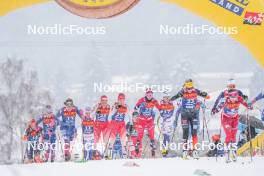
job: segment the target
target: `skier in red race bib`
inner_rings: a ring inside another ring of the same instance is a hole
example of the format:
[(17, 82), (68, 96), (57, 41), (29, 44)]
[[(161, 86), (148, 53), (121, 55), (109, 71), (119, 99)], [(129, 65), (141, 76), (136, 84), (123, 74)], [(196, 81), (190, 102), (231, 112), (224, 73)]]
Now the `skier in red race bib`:
[(126, 134), (125, 119), (129, 111), (129, 109), (126, 103), (125, 102), (125, 94), (121, 93), (119, 93), (117, 100), (117, 102), (113, 105), (112, 110), (113, 113), (111, 119), (112, 117), (109, 128), (110, 132), (110, 139), (111, 143), (110, 144), (110, 148), (112, 148), (112, 144), (115, 140), (117, 135), (119, 134), (120, 140), (121, 140), (122, 148), (124, 148), (124, 146), (126, 138)]
[(23, 163), (31, 163), (35, 162), (37, 163), (41, 163), (42, 161), (40, 154), (41, 151), (40, 150), (38, 144), (41, 143), (42, 143), (42, 137), (43, 139), (42, 132), (42, 128), (38, 126), (36, 120), (34, 119), (32, 119), (29, 123), (28, 127), (27, 127), (24, 135), (23, 138), (24, 141), (27, 141), (26, 152), (25, 156), (24, 157), (28, 159), (23, 161), (25, 162)]
[(226, 162), (236, 161), (236, 136), (238, 128), (239, 115), (238, 112), (240, 105), (241, 104), (245, 106), (246, 108), (250, 108), (246, 102), (247, 96), (243, 95), (241, 91), (236, 89), (235, 83), (234, 79), (230, 79), (227, 84), (228, 89), (222, 92), (217, 99), (212, 110), (213, 115), (217, 113), (222, 110), (221, 117), (221, 123), (225, 133), (226, 134), (225, 143), (227, 146), (227, 158)]
[(126, 126), (127, 136), (127, 154), (128, 158), (132, 158), (131, 159), (135, 158), (139, 158), (139, 153), (137, 153), (135, 149), (136, 147), (138, 135), (138, 130), (137, 132), (138, 126), (138, 119), (139, 115), (137, 111), (134, 111), (132, 114), (132, 118), (131, 122), (128, 122)]
[[(110, 112), (111, 109), (109, 104), (108, 103), (108, 97), (105, 95), (104, 95), (100, 97), (100, 101), (93, 109), (94, 112), (95, 110), (95, 121), (94, 132), (95, 144), (98, 144), (102, 136), (103, 140), (103, 144), (107, 144), (109, 138), (108, 119)], [(102, 146), (100, 147), (104, 147), (106, 146)]]
[(150, 146), (152, 150), (152, 156), (156, 155), (155, 154), (156, 146), (154, 138), (154, 127), (155, 129), (154, 122), (155, 114), (154, 110), (155, 106), (159, 111), (160, 106), (158, 101), (153, 97), (153, 92), (150, 88), (146, 89), (146, 92), (144, 97), (138, 100), (134, 109), (139, 113), (139, 116), (137, 120), (137, 130), (138, 134), (137, 143), (135, 149), (136, 152), (140, 157), (142, 153), (142, 141), (144, 133), (144, 130), (147, 129), (150, 140)]

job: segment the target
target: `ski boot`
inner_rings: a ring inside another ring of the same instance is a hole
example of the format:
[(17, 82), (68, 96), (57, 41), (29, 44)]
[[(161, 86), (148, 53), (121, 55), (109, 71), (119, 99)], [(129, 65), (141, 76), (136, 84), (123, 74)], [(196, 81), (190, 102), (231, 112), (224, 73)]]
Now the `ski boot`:
[(152, 139), (150, 144), (151, 150), (151, 156), (154, 157), (155, 157), (155, 153), (156, 149), (155, 141), (153, 140)]
[(167, 157), (168, 153), (168, 150), (167, 149), (163, 149), (162, 151), (161, 149), (161, 153), (163, 157)]
[(140, 151), (139, 147), (140, 149), (140, 142), (141, 141), (137, 140), (135, 148), (135, 151), (138, 156), (139, 153), (139, 149)]
[(234, 162), (238, 161), (237, 160), (236, 148), (236, 144), (234, 143), (229, 144), (231, 145), (230, 148), (230, 159)]
[(189, 154), (190, 150), (188, 148), (188, 144), (186, 140), (183, 140), (183, 144), (182, 148), (183, 146), (182, 159), (187, 160), (189, 159), (190, 153)]
[(51, 158), (50, 161), (52, 164), (55, 160), (55, 154), (51, 154)]
[(238, 161), (237, 160), (236, 148), (235, 143), (230, 143), (228, 146), (227, 152), (226, 155), (226, 163), (234, 162)]
[(236, 151), (230, 150), (227, 152), (227, 160), (226, 161), (227, 163), (232, 162), (236, 162), (237, 160), (237, 158)]
[(112, 150), (110, 150), (108, 154), (106, 154), (104, 158), (107, 160), (112, 160)]
[(72, 160), (71, 159), (71, 155), (69, 154), (65, 154), (65, 162)]
[(35, 156), (34, 161), (36, 163), (43, 163), (43, 160), (42, 160), (40, 155), (38, 154), (39, 155)]
[(193, 158), (198, 160), (199, 159), (199, 155), (197, 150), (193, 150), (192, 152), (192, 156)]
[(186, 160), (190, 159), (188, 158), (189, 154), (188, 156), (188, 151), (183, 151), (182, 154), (182, 159)]
[(231, 158), (230, 157), (230, 151), (229, 149), (226, 153), (226, 163), (228, 163), (232, 162)]

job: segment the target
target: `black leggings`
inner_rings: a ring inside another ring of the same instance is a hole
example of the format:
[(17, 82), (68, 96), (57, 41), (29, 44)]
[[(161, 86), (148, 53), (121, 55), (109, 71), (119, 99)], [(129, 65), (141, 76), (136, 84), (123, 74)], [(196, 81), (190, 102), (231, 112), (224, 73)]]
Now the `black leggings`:
[(188, 139), (189, 135), (189, 128), (191, 128), (191, 132), (192, 136), (196, 136), (198, 131), (198, 124), (199, 124), (198, 120), (198, 116), (196, 111), (185, 111), (181, 112), (181, 121), (183, 132), (183, 142), (185, 142), (186, 143)]

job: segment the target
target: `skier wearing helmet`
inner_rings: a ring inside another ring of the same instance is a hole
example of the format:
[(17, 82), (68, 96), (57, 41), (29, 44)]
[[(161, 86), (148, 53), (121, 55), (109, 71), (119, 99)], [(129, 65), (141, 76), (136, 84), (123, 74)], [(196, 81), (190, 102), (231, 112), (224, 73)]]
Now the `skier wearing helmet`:
[(37, 119), (37, 125), (42, 124), (43, 132), (43, 138), (44, 142), (47, 147), (45, 150), (45, 162), (49, 161), (54, 162), (55, 156), (55, 150), (54, 148), (56, 140), (56, 127), (57, 127), (59, 123), (56, 117), (53, 112), (52, 106), (50, 105), (46, 105), (43, 115), (42, 113)]
[[(219, 96), (215, 103), (214, 108), (213, 106), (212, 113), (213, 115), (221, 111), (221, 123), (225, 133), (226, 134), (225, 143), (227, 145), (228, 149), (226, 157), (226, 162), (236, 161), (236, 136), (238, 128), (239, 115), (238, 112), (240, 105), (241, 104), (245, 106), (246, 108), (250, 108), (246, 102), (245, 100), (246, 96), (243, 95), (242, 92), (236, 89), (235, 88), (234, 80), (232, 78), (228, 83), (228, 89), (222, 92)], [(230, 88), (230, 81), (232, 81), (232, 85)]]
[(126, 138), (126, 133), (125, 120), (129, 111), (129, 109), (125, 101), (125, 97), (126, 98), (124, 93), (119, 93), (117, 98), (117, 102), (115, 102), (111, 110), (112, 110), (113, 113), (111, 117), (110, 128), (109, 126), (110, 134), (110, 149), (113, 148), (112, 143), (113, 142), (114, 142), (117, 135), (119, 135), (121, 144), (122, 144), (122, 149), (124, 149), (125, 142)]
[(174, 107), (173, 103), (170, 99), (170, 95), (166, 92), (163, 93), (163, 98), (160, 102), (160, 107), (159, 112), (160, 110), (160, 116), (162, 120), (161, 123), (161, 132), (163, 136), (163, 140), (162, 144), (163, 144), (162, 154), (165, 158), (167, 156), (168, 152), (167, 144), (168, 145), (170, 144), (174, 129), (173, 128), (173, 122), (174, 122), (172, 118), (174, 113)]
[[(252, 108), (254, 104), (258, 101), (259, 101), (264, 98), (264, 92), (260, 92), (250, 103), (251, 104), (249, 104)], [(261, 119), (263, 122), (264, 124), (264, 108), (261, 112)]]
[(59, 120), (60, 124), (60, 128), (64, 142), (64, 153), (65, 161), (69, 161), (71, 158), (71, 142), (74, 141), (75, 138), (77, 134), (76, 135), (75, 119), (77, 115), (81, 118), (82, 117), (80, 109), (74, 105), (73, 100), (70, 98), (68, 98), (64, 103), (65, 106), (64, 107), (60, 109), (56, 116)]
[(128, 158), (136, 158), (138, 157), (138, 153), (135, 150), (137, 143), (138, 133), (137, 128), (138, 130), (138, 119), (139, 115), (137, 111), (134, 111), (132, 114), (132, 120), (130, 121), (126, 124), (127, 138), (127, 144), (126, 149), (127, 147), (126, 155), (127, 153)]
[(153, 97), (153, 92), (149, 87), (147, 90), (146, 88), (145, 96), (142, 98), (138, 100), (134, 109), (136, 111), (138, 111), (139, 115), (138, 119), (137, 120), (137, 133), (138, 131), (137, 143), (135, 149), (135, 150), (139, 157), (141, 156), (142, 152), (142, 141), (144, 133), (144, 130), (147, 129), (150, 140), (150, 144), (152, 155), (153, 157), (155, 154), (156, 146), (154, 138), (154, 122), (155, 114), (154, 110), (155, 106), (159, 111), (160, 106), (158, 101)]
[(94, 136), (94, 120), (92, 116), (91, 115), (92, 110), (90, 107), (86, 107), (84, 110), (82, 120), (82, 140), (84, 148), (83, 153), (83, 157), (84, 161), (91, 160), (92, 160), (93, 154)]
[(40, 151), (38, 147), (38, 144), (42, 142), (42, 128), (37, 125), (37, 121), (35, 119), (31, 119), (33, 120), (30, 120), (29, 124), (25, 131), (23, 138), (24, 141), (27, 141), (26, 154), (27, 160), (23, 162), (27, 163), (31, 163), (35, 162), (38, 163), (42, 162), (42, 160), (40, 156)]
[[(196, 145), (198, 142), (198, 138), (197, 134), (198, 130), (198, 123), (199, 125), (198, 119), (198, 115), (197, 115), (199, 107), (197, 105), (198, 100), (198, 96), (208, 99), (209, 97), (207, 93), (195, 88), (193, 84), (193, 80), (191, 79), (187, 79), (184, 84), (182, 89), (174, 96), (171, 98), (171, 102), (179, 98), (181, 98), (181, 106), (180, 110), (181, 118), (181, 122), (183, 133), (183, 151), (182, 155), (183, 159), (188, 159), (188, 153), (189, 155), (188, 148), (188, 143), (189, 131), (191, 131), (192, 137), (192, 145), (193, 143), (192, 150), (192, 155), (194, 158), (198, 158), (198, 153), (196, 149)], [(188, 129), (191, 128), (191, 130)]]
[(248, 100), (248, 96), (244, 95), (241, 90), (236, 89), (236, 84), (234, 79), (232, 78), (230, 78), (227, 82), (227, 88), (223, 91), (222, 91), (216, 100), (212, 109), (211, 113), (214, 114), (218, 111), (217, 110), (216, 108), (225, 97), (227, 96), (229, 92), (238, 92), (236, 93), (246, 101)]
[(108, 98), (106, 95), (102, 95), (100, 98), (100, 102), (92, 109), (95, 111), (95, 124), (94, 128), (95, 132), (94, 131), (95, 144), (98, 144), (99, 140), (100, 142), (101, 137), (103, 138), (103, 142), (105, 145), (108, 141), (109, 136), (108, 125), (108, 119), (111, 109), (109, 104), (108, 103)]

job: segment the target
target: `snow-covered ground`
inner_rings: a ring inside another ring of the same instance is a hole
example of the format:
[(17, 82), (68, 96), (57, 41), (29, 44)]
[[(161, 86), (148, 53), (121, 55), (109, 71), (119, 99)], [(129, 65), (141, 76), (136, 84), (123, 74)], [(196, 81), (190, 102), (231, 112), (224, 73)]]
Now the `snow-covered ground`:
[[(216, 162), (216, 158), (201, 158), (198, 160), (189, 159), (191, 160), (183, 160), (179, 158), (163, 159), (152, 159), (130, 160), (109, 160), (93, 161), (85, 163), (56, 163), (38, 164), (16, 165), (4, 165), (0, 166), (1, 175), (10, 176), (59, 176), (57, 175), (66, 176), (71, 176), (76, 175), (80, 176), (84, 175), (89, 176), (89, 175), (104, 176), (108, 175), (121, 176), (164, 176), (169, 175), (200, 176), (208, 175), (217, 176), (228, 176), (232, 175), (247, 176), (251, 175), (253, 176), (257, 175), (261, 175), (263, 170), (263, 166), (264, 158), (253, 158), (253, 162), (250, 162), (250, 158), (239, 158), (238, 163), (232, 163), (226, 164), (224, 158), (219, 158)], [(129, 167), (124, 165), (128, 162), (133, 162), (137, 163), (140, 167)]]

